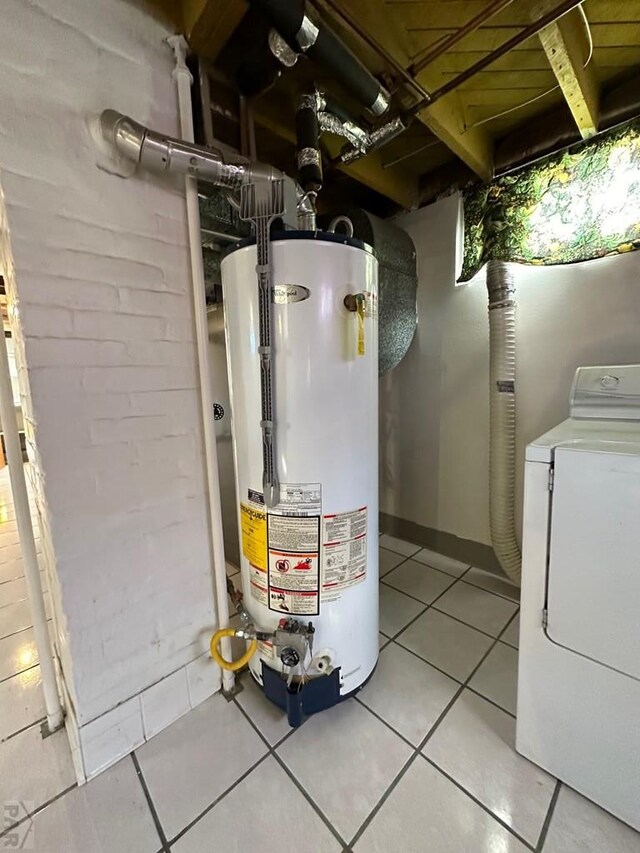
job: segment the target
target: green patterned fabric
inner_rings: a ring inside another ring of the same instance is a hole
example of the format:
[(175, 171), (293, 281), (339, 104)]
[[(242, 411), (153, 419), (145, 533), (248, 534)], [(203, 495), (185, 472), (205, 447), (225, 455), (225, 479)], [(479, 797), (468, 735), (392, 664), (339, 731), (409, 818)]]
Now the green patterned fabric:
[(469, 281), (487, 261), (492, 259), (538, 265), (566, 264), (640, 249), (640, 121), (635, 121), (594, 140), (584, 143), (487, 184), (470, 188), (464, 195), (464, 262), (460, 281)]

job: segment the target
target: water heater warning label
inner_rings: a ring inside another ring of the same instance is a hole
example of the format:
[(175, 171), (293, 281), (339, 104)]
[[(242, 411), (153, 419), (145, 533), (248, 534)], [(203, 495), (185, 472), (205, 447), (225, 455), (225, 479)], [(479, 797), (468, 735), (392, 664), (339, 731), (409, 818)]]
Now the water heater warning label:
[(367, 552), (367, 507), (362, 507), (357, 510), (323, 517), (322, 534), (322, 601), (326, 602), (338, 600), (343, 590), (364, 580), (366, 576)]
[(265, 573), (267, 569), (267, 515), (265, 510), (254, 504), (241, 503), (241, 520), (242, 550), (244, 555), (251, 564)]
[(268, 605), (271, 610), (294, 615), (317, 615), (319, 611), (319, 576), (320, 516), (283, 516), (268, 513)]

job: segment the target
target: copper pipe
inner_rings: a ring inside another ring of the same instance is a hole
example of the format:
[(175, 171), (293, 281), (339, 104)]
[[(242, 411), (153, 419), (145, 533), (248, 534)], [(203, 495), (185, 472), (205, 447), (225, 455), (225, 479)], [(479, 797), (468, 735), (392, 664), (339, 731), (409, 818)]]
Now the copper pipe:
[[(327, 6), (345, 23), (373, 50), (382, 58), (425, 100), (430, 98), (428, 91), (421, 85), (403, 65), (399, 62), (375, 39), (365, 29), (350, 13), (334, 0), (322, 0), (323, 4)], [(314, 5), (318, 7), (318, 0), (314, 0)], [(508, 0), (501, 0), (502, 4)]]
[(411, 112), (415, 113), (430, 105), (458, 87), (472, 77), (513, 49), (536, 34), (543, 29), (581, 4), (584, 0), (565, 0), (536, 21), (529, 25), (499, 47), (487, 55), (431, 94), (430, 98), (426, 98), (411, 108)]
[(409, 71), (414, 76), (442, 55), (451, 47), (461, 41), (464, 37), (478, 29), (483, 23), (496, 15), (514, 1), (512, 0), (493, 0), (474, 17), (461, 27), (440, 42), (422, 57), (412, 64)]

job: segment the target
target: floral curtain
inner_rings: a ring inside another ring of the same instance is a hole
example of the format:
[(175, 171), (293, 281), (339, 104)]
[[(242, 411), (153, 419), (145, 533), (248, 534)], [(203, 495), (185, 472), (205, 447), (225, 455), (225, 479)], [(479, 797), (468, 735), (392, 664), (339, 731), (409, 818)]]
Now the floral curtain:
[(541, 265), (565, 264), (640, 249), (640, 121), (635, 121), (613, 131), (487, 184), (470, 188), (464, 195), (464, 262), (460, 281), (468, 281), (490, 259)]

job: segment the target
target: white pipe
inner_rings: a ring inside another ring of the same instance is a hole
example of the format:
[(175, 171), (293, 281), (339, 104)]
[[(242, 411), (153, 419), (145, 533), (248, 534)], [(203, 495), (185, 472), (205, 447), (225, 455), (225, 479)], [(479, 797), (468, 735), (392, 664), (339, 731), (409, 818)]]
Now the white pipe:
[(516, 402), (515, 384), (516, 376), (516, 340), (514, 286), (512, 272), (505, 262), (490, 260), (487, 267), (487, 285), (489, 297), (490, 355), (490, 524), (492, 544), (499, 561), (508, 577), (519, 586), (521, 577), (521, 552), (516, 538), (515, 519)]
[[(209, 349), (205, 288), (197, 182), (194, 177), (186, 175), (185, 182), (188, 227), (190, 248), (194, 309), (206, 464), (215, 587), (219, 627), (226, 627), (229, 623), (229, 611), (226, 576), (217, 449), (214, 428), (208, 347)], [(177, 86), (182, 139), (189, 142), (194, 142), (191, 100), (192, 76), (185, 63), (187, 47), (185, 39), (178, 35), (167, 39), (175, 54), (175, 67), (173, 73)], [(223, 670), (222, 675), (223, 690), (227, 692), (233, 690), (235, 679), (234, 672)], [(221, 645), (222, 654), (227, 660), (231, 660), (231, 646), (229, 638), (224, 638)]]
[(38, 652), (48, 726), (51, 733), (63, 725), (63, 711), (60, 700), (49, 635), (38, 560), (36, 550), (19, 435), (14, 406), (9, 364), (4, 331), (1, 325), (3, 341), (0, 345), (0, 418), (3, 429), (12, 491), (28, 596), (33, 622), (33, 628), (36, 646)]

